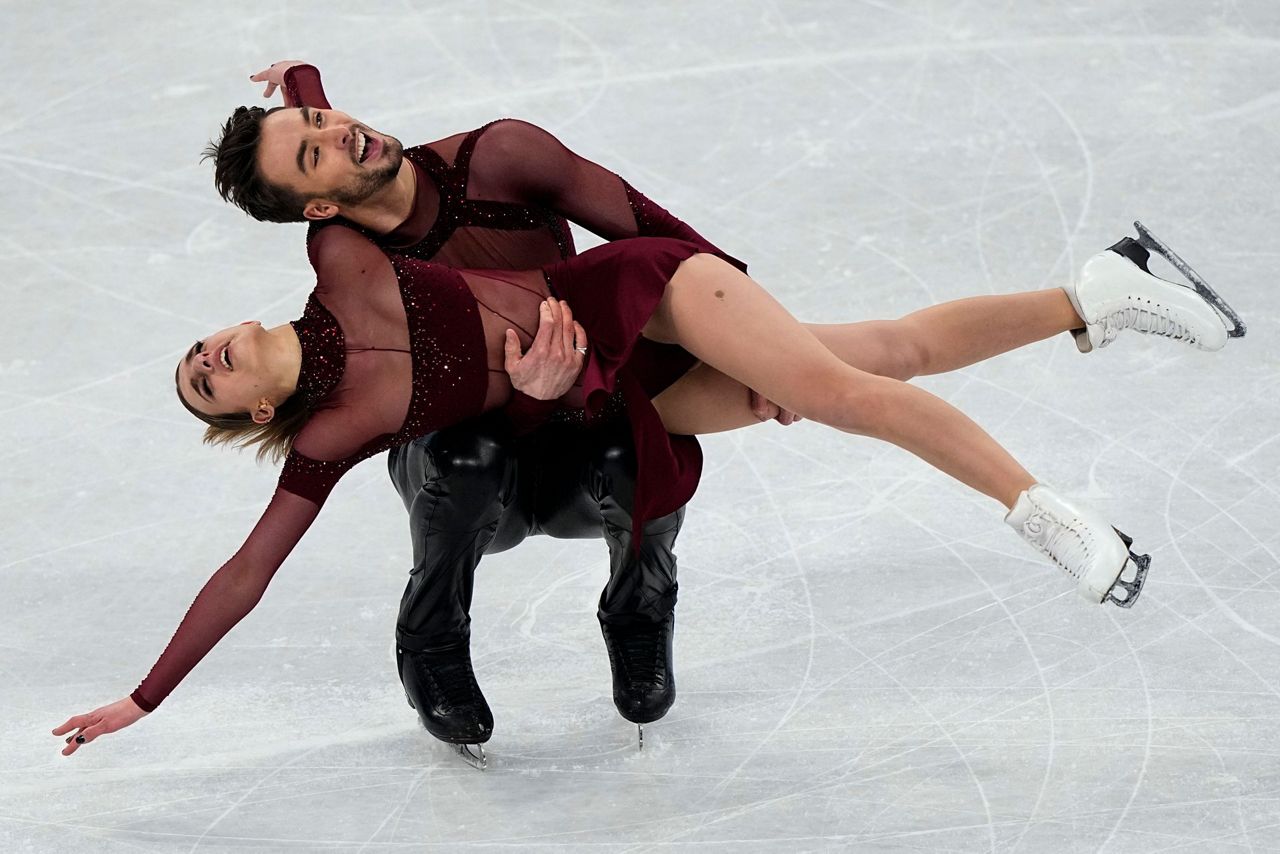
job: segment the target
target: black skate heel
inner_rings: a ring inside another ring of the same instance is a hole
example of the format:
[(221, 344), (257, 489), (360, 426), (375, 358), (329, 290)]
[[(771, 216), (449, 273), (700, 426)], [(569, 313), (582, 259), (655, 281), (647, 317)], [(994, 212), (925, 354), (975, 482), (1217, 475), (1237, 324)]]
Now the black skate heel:
[(1125, 237), (1107, 249), (1116, 253), (1129, 260), (1147, 274), (1152, 275), (1148, 265), (1150, 254), (1139, 242), (1129, 237)]
[[(1243, 338), (1246, 333), (1246, 326), (1234, 309), (1229, 305), (1185, 261), (1151, 233), (1142, 223), (1135, 221), (1134, 224), (1139, 236), (1136, 242), (1140, 248), (1156, 252), (1172, 264), (1198, 294), (1232, 325), (1227, 329), (1227, 338)], [(1127, 250), (1118, 248), (1132, 239), (1126, 238), (1111, 249), (1138, 263)], [(1145, 265), (1140, 265), (1147, 272)]]
[[(1103, 601), (1112, 603), (1122, 608), (1131, 608), (1136, 601), (1143, 587), (1151, 560), (1150, 555), (1139, 555), (1129, 549), (1129, 557), (1112, 587), (1108, 591)], [(1127, 549), (1131, 546), (1133, 539), (1118, 529), (1112, 528), (1121, 539)], [(1130, 580), (1123, 579), (1123, 575), (1130, 563), (1134, 568), (1134, 577)], [(1115, 595), (1116, 587), (1126, 592), (1124, 598), (1120, 598)]]

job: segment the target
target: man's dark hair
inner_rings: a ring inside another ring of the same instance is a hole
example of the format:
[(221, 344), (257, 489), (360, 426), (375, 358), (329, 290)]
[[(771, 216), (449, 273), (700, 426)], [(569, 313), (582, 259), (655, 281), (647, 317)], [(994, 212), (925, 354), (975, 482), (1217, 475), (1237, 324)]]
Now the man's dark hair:
[(223, 199), (239, 207), (256, 220), (274, 222), (305, 222), (303, 212), (307, 199), (286, 188), (270, 184), (259, 171), (256, 158), (263, 120), (273, 112), (286, 108), (279, 106), (269, 109), (241, 106), (236, 109), (224, 125), (219, 139), (208, 144), (203, 152), (202, 161), (213, 159), (215, 187)]

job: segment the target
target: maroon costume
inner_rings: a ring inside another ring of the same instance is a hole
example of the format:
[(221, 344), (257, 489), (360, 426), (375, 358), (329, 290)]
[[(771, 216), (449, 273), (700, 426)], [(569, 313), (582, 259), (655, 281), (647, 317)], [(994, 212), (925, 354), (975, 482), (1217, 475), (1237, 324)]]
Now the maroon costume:
[[(296, 327), (305, 349), (298, 391), (320, 406), (296, 442), (274, 497), (243, 548), (208, 581), (157, 664), (132, 696), (141, 709), (152, 711), (200, 660), (258, 601), (271, 577), (310, 524), (337, 478), (357, 461), (441, 427), (501, 406), (520, 430), (528, 430), (559, 407), (602, 410), (610, 391), (625, 399), (643, 475), (637, 481), (632, 523), (637, 535), (644, 520), (678, 509), (693, 492), (702, 457), (692, 437), (666, 437), (648, 400), (695, 363), (684, 350), (635, 338), (679, 260), (697, 251), (713, 252), (745, 269), (613, 173), (572, 153), (550, 134), (524, 122), (505, 120), (403, 151), (416, 173), (416, 199), (408, 219), (388, 235), (378, 235), (345, 222), (314, 223), (308, 237), (309, 257), (317, 272), (318, 287)], [(593, 350), (574, 390), (559, 402), (538, 401), (511, 390), (503, 366), (502, 332), (514, 326), (527, 347), (537, 326), (537, 305), (548, 292), (547, 282), (555, 282), (556, 296), (567, 300), (587, 330)], [(608, 239), (661, 235), (685, 241), (643, 251), (620, 244), (589, 264), (574, 261), (555, 266), (575, 253), (567, 218)], [(285, 73), (286, 104), (329, 109), (317, 69), (303, 64)], [(456, 274), (421, 262), (429, 260), (490, 271)], [(350, 321), (376, 309), (383, 313), (373, 327)], [(623, 269), (622, 260), (638, 252), (646, 257), (636, 269)], [(498, 272), (548, 267), (547, 274)], [(361, 406), (343, 408), (359, 394)]]
[(562, 408), (585, 410), (588, 418), (599, 416), (615, 390), (620, 391), (636, 445), (639, 471), (633, 514), (637, 531), (644, 521), (675, 511), (693, 495), (701, 468), (701, 453), (692, 437), (667, 435), (649, 401), (696, 362), (686, 351), (666, 346), (662, 358), (631, 359), (641, 332), (680, 263), (701, 250), (692, 244), (666, 239), (628, 240), (607, 244), (538, 272), (459, 271), (401, 256), (389, 257), (351, 229), (336, 225), (313, 236), (310, 249), (317, 266), (339, 274), (321, 278), (301, 320), (293, 322), (303, 348), (297, 391), (315, 410), (296, 438), (272, 500), (243, 547), (206, 584), (155, 667), (132, 696), (141, 709), (152, 711), (222, 636), (255, 606), (273, 575), (312, 522), (336, 481), (354, 464), (395, 445), (507, 404), (512, 390), (502, 364), (504, 331), (509, 326), (536, 331), (539, 304), (550, 293), (573, 304), (591, 342), (580, 383), (556, 404)]

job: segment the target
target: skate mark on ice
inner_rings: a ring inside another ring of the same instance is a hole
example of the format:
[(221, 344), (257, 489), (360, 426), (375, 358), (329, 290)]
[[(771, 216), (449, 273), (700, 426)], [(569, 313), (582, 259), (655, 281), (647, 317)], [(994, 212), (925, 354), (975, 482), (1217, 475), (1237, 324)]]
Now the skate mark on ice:
[(769, 743), (794, 712), (806, 687), (810, 684), (815, 652), (815, 619), (812, 597), (803, 561), (796, 548), (794, 540), (767, 480), (751, 458), (746, 457), (747, 469), (763, 491), (771, 517), (780, 524), (785, 547), (779, 557), (789, 558), (796, 570), (796, 576), (802, 592), (808, 621), (807, 648), (804, 671), (787, 707), (777, 719), (775, 725), (719, 783), (702, 796), (701, 801), (718, 798), (728, 786), (765, 745)]
[[(1280, 646), (1280, 638), (1264, 630), (1245, 619), (1213, 590), (1186, 555), (1172, 529), (1171, 514), (1174, 487), (1181, 484), (1212, 506), (1257, 542), (1258, 546), (1275, 558), (1269, 547), (1256, 538), (1248, 526), (1182, 478), (1182, 474), (1189, 460), (1196, 456), (1210, 434), (1214, 433), (1226, 422), (1237, 415), (1251, 403), (1251, 398), (1244, 398), (1221, 416), (1210, 430), (1201, 431), (1195, 442), (1183, 457), (1166, 490), (1164, 518), (1170, 542), (1183, 565), (1219, 611), (1240, 628), (1253, 635), (1274, 645)], [(1252, 474), (1245, 472), (1252, 479)]]
[[(994, 602), (1006, 616), (1010, 624), (1017, 634), (1036, 668), (1036, 672), (1048, 717), (1048, 741), (1043, 774), (1035, 800), (1018, 836), (1009, 846), (1009, 850), (1016, 850), (1038, 814), (1045, 795), (1054, 765), (1056, 750), (1056, 718), (1053, 701), (1045, 675), (1045, 669), (1031, 641), (1016, 614), (1010, 610), (1004, 598), (1000, 597), (978, 570), (954, 548), (954, 541), (950, 541), (938, 531), (926, 525), (917, 518), (907, 517), (918, 528), (939, 542), (955, 560), (961, 563), (974, 579), (979, 582)], [(990, 830), (991, 849), (997, 849), (990, 807), (980, 782), (974, 775), (975, 783), (982, 795)], [(966, 758), (965, 765), (970, 767)]]
[(1146, 722), (1145, 740), (1141, 764), (1122, 811), (1113, 824), (1107, 836), (1098, 849), (1099, 853), (1107, 849), (1129, 813), (1145, 779), (1147, 768), (1150, 760), (1153, 734), (1152, 716), (1153, 708), (1150, 689), (1141, 658), (1133, 645), (1128, 633), (1118, 620), (1116, 614), (1109, 611), (1107, 616), (1128, 649), (1132, 657), (1134, 669), (1137, 673), (1142, 686), (1146, 712), (1145, 716)]

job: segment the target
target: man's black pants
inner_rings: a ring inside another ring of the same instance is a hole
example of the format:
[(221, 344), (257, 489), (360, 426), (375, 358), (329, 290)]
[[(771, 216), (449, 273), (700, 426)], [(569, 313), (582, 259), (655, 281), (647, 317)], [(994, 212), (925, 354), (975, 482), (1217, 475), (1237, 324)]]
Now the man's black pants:
[(598, 616), (603, 623), (661, 622), (672, 612), (677, 597), (675, 544), (685, 509), (647, 523), (639, 551), (633, 550), (631, 511), (637, 465), (629, 427), (624, 419), (589, 429), (573, 424), (549, 424), (527, 437), (513, 438), (499, 412), (421, 437), (390, 452), (388, 469), (409, 513), (415, 563), (401, 603), (396, 632), (397, 644), (406, 650), (426, 651), (468, 640), (475, 567), (483, 555), (509, 550), (530, 535), (543, 534), (560, 538), (605, 538), (610, 552), (610, 576), (599, 602)]

